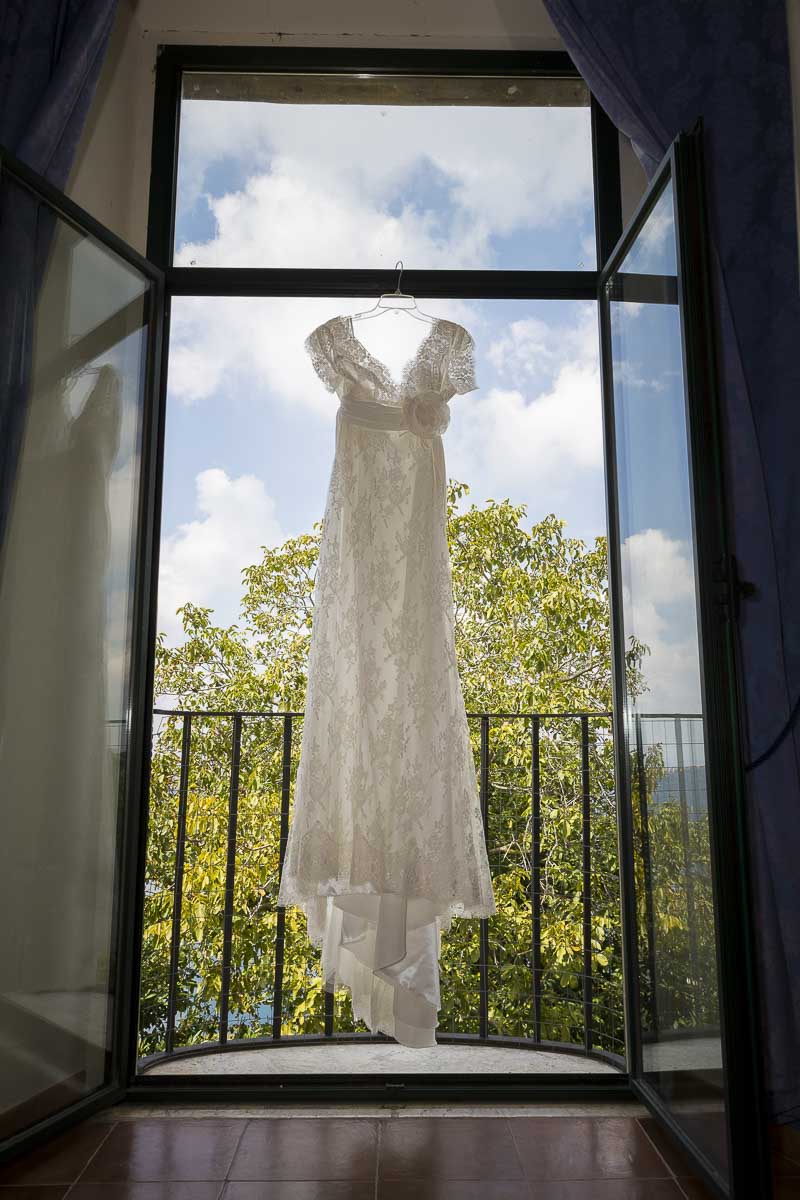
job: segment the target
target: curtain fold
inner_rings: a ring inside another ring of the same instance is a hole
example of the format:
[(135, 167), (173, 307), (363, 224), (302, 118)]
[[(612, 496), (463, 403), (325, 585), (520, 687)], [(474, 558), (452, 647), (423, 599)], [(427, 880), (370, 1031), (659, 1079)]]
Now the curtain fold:
[(675, 136), (703, 117), (725, 446), (730, 534), (741, 577), (756, 584), (756, 595), (742, 602), (738, 625), (747, 743), (747, 795), (768, 1105), (774, 1119), (800, 1118), (800, 891), (795, 877), (800, 856), (800, 740), (796, 721), (800, 691), (800, 622), (793, 611), (800, 588), (800, 498), (796, 463), (800, 438), (800, 358), (796, 349), (800, 326), (788, 43), (784, 0), (704, 0), (700, 5), (659, 0), (543, 0), (581, 75), (619, 130), (630, 139), (649, 177)]
[[(2, 0), (0, 7), (0, 144), (60, 189), (64, 189), (94, 93), (119, 0), (50, 0), (46, 3), (33, 3), (29, 0)], [(0, 323), (3, 339), (0, 361), (0, 544), (2, 548), (12, 500), (29, 396), (29, 374), (36, 298), (47, 256), (53, 224), (33, 196), (7, 180), (0, 182)]]

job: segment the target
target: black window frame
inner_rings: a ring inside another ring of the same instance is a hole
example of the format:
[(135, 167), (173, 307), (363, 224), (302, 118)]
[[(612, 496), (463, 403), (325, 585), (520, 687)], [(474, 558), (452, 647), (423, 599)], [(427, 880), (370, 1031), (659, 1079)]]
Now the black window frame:
[[(581, 79), (579, 72), (566, 52), (482, 51), (161, 45), (157, 55), (148, 225), (147, 258), (163, 272), (165, 287), (163, 345), (168, 347), (171, 303), (173, 296), (313, 296), (359, 298), (392, 289), (397, 281), (395, 270), (363, 269), (176, 267), (172, 263), (175, 221), (182, 75), (186, 72), (222, 72), (303, 74), (468, 75)], [(619, 1100), (629, 1096), (629, 1076), (625, 1070), (615, 1075), (596, 1072), (542, 1075), (469, 1075), (403, 1076), (405, 1083), (385, 1083), (369, 1076), (263, 1076), (229, 1073), (224, 1077), (137, 1074), (138, 1008), (143, 927), (143, 905), (151, 744), (148, 736), (142, 763), (142, 813), (136, 922), (133, 937), (133, 1006), (127, 1060), (129, 1067), (128, 1098), (148, 1101), (264, 1099), (317, 1103), (335, 1100), (386, 1101), (387, 1087), (401, 1100)], [(618, 130), (590, 94), (592, 166), (597, 267), (591, 270), (403, 270), (403, 289), (425, 298), (553, 300), (598, 301), (599, 274), (623, 232)], [(160, 417), (156, 451), (156, 529), (160, 523), (167, 382), (166, 353), (158, 403)], [(151, 630), (157, 609), (158, 554), (152, 564), (149, 606)], [(155, 647), (153, 643), (147, 677), (151, 709)]]
[[(175, 267), (172, 263), (175, 220), (182, 73), (188, 72), (239, 72), (243, 73), (412, 75), (470, 75), (581, 79), (580, 74), (565, 52), (509, 52), (410, 50), (359, 50), (160, 45), (157, 58), (148, 225), (147, 257), (166, 273), (169, 295), (262, 296), (361, 296), (376, 293), (395, 280), (395, 272), (382, 269), (362, 269)], [(622, 234), (622, 217), (618, 131), (592, 95), (590, 99), (597, 267), (593, 270), (404, 270), (404, 286), (415, 294), (429, 298), (500, 299), (557, 299), (596, 300), (598, 274)]]

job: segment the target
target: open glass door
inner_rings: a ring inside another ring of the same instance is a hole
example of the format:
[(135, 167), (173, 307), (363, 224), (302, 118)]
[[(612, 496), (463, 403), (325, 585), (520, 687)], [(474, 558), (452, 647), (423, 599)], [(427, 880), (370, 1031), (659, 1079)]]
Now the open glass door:
[(121, 1096), (128, 1072), (132, 912), (126, 900), (135, 871), (140, 820), (139, 772), (149, 628), (146, 603), (152, 546), (155, 473), (149, 454), (159, 365), (163, 287), (161, 273), (23, 165), (0, 151), (0, 234), (3, 264), (0, 292), (4, 325), (0, 364), (3, 425), (0, 560), (0, 793), (3, 811), (0, 865), (0, 1145), (13, 1151), (69, 1119)]
[(699, 131), (676, 140), (599, 279), (614, 657), (617, 769), (626, 972), (626, 1015), (632, 1086), (721, 1196), (769, 1196), (758, 1096), (758, 1056), (752, 994), (741, 786), (732, 659), (732, 584), (724, 538), (700, 155)]

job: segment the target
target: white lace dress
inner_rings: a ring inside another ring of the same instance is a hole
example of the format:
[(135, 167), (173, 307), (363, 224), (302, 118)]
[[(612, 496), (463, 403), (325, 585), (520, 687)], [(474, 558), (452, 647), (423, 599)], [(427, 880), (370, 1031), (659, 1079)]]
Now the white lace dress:
[(310, 940), (321, 947), (326, 988), (348, 987), (356, 1018), (410, 1046), (433, 1046), (440, 1000), (438, 963), (441, 935), (455, 916), (489, 916), (495, 909), (480, 812), (476, 774), (455, 655), (453, 594), (446, 530), (446, 481), (441, 435), (449, 420), (449, 398), (475, 389), (471, 336), (461, 325), (437, 319), (397, 383), (355, 336), (351, 319), (338, 316), (318, 327), (305, 342), (314, 366), (327, 388), (339, 396), (335, 454), (324, 518), (316, 583), (304, 722), (292, 818), (278, 900), (306, 911)]

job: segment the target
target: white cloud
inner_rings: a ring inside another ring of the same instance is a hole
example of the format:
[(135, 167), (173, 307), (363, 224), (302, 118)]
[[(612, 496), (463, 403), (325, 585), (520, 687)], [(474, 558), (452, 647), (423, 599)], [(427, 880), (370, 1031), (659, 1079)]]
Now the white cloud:
[[(196, 325), (191, 319), (187, 320), (187, 309), (182, 307), (172, 335), (169, 359), (169, 388), (173, 396), (188, 404), (207, 399), (215, 393), (219, 386), (223, 374), (230, 365), (226, 360), (227, 356), (215, 352), (213, 332), (213, 323), (209, 322), (208, 337), (192, 345), (192, 328)], [(186, 337), (186, 342), (181, 344), (180, 337)]]
[(308, 178), (304, 164), (292, 160), (273, 163), (270, 173), (250, 177), (243, 189), (208, 201), (218, 232), (210, 242), (184, 245), (176, 256), (176, 265), (247, 267), (258, 265), (304, 267), (335, 267), (381, 264), (402, 256), (406, 263), (423, 263), (429, 267), (464, 267), (488, 257), (488, 229), (477, 222), (458, 224), (453, 236), (441, 236), (434, 214), (405, 205), (397, 216), (353, 187), (348, 181), (333, 189), (326, 181)]
[(624, 272), (633, 273), (675, 273), (675, 238), (672, 188), (667, 188), (656, 203), (623, 262), (620, 269)]
[(672, 206), (672, 192), (667, 190), (657, 203), (642, 229), (637, 240), (649, 253), (655, 255), (660, 254), (671, 248), (668, 244), (674, 241), (674, 216)]
[[(206, 169), (219, 161), (247, 165), (248, 182), (209, 202), (219, 229), (210, 243), (185, 246), (178, 259), (183, 264), (271, 265), (358, 266), (391, 265), (401, 256), (408, 267), (489, 266), (490, 237), (527, 229), (547, 229), (564, 220), (584, 218), (590, 210), (592, 189), (588, 109), (511, 109), (443, 107), (309, 106), (195, 101), (184, 105), (181, 132), (179, 203), (186, 212), (205, 194)], [(441, 201), (428, 200), (420, 174), (447, 194), (449, 214), (445, 220)], [(407, 200), (397, 213), (398, 194)]]
[[(208, 190), (207, 167), (233, 180), (226, 193), (208, 201), (216, 224), (212, 239), (182, 247), (176, 262), (233, 266), (391, 266), (401, 256), (407, 268), (491, 266), (491, 238), (583, 219), (590, 208), (592, 183), (586, 111), (578, 110), (506, 110), (420, 109), (380, 109), (328, 107), (194, 102), (183, 106), (179, 198), (186, 212)], [(554, 510), (567, 519), (571, 531), (598, 532), (604, 506), (595, 306), (587, 304), (572, 327), (533, 320), (515, 322), (487, 349), (499, 386), (455, 399), (446, 450), (450, 475), (468, 482), (477, 503), (490, 496), (526, 500), (533, 521)], [(309, 331), (335, 313), (375, 303), (311, 298), (256, 299), (183, 297), (173, 305), (169, 377), (170, 403), (237, 408), (243, 430), (266, 431), (270, 408), (297, 409), (305, 429), (333, 423), (338, 403), (317, 378), (303, 345)], [(278, 526), (273, 500), (253, 476), (231, 479), (221, 471), (201, 473), (197, 482), (216, 474), (218, 487), (198, 494), (199, 517), (166, 537), (162, 549), (159, 627), (174, 637), (180, 632), (172, 611), (187, 599), (216, 607), (219, 621), (235, 620), (240, 570)], [(424, 310), (465, 323), (479, 341), (489, 309), (452, 300), (420, 303)], [(376, 352), (397, 376), (406, 353), (387, 344)], [(230, 499), (245, 478), (256, 491), (253, 503)], [(397, 318), (384, 320), (369, 336), (377, 347)], [(210, 429), (218, 417), (202, 414)]]
[(448, 433), (446, 451), (450, 474), (471, 484), (471, 499), (479, 503), (488, 496), (527, 502), (530, 520), (536, 520), (553, 511), (567, 520), (569, 532), (590, 529), (599, 532), (604, 508), (602, 420), (595, 306), (586, 306), (572, 325), (555, 327), (535, 318), (511, 322), (506, 333), (489, 345), (487, 356), (502, 381), (514, 386), (496, 387), (452, 399), (453, 420)]
[(488, 346), (487, 356), (502, 378), (518, 382), (523, 381), (536, 388), (550, 382), (565, 363), (572, 362), (592, 370), (598, 370), (598, 337), (595, 304), (580, 306), (577, 319), (570, 325), (560, 325), (556, 328), (546, 321), (531, 317), (510, 322), (505, 332)]
[[(219, 395), (262, 408), (277, 403), (289, 408), (297, 406), (333, 424), (339, 401), (320, 382), (305, 348), (305, 338), (320, 323), (341, 311), (372, 307), (375, 299), (355, 300), (300, 298), (182, 297), (174, 301), (169, 356), (169, 396), (189, 406)], [(385, 315), (365, 336), (374, 340), (377, 354), (398, 375), (399, 367), (411, 354), (402, 345), (419, 338), (419, 324), (411, 318)], [(425, 310), (454, 320), (465, 319), (468, 307), (457, 301), (425, 302)]]
[(180, 525), (162, 541), (159, 577), (158, 630), (167, 634), (169, 642), (180, 641), (181, 629), (175, 610), (188, 601), (213, 608), (215, 622), (226, 627), (237, 619), (242, 589), (241, 570), (259, 560), (261, 546), (279, 544), (284, 537), (275, 515), (275, 503), (266, 491), (263, 481), (252, 475), (243, 475), (232, 479), (220, 468), (208, 468), (196, 476), (196, 503), (199, 514), (197, 519)]
[[(528, 503), (532, 521), (554, 511), (567, 520), (569, 530), (591, 538), (603, 528), (604, 501), (602, 428), (595, 305), (578, 306), (572, 322), (546, 322), (536, 318), (513, 321), (493, 338), (492, 306), (451, 301), (423, 301), (425, 310), (459, 321), (469, 327), (477, 343), (479, 391), (451, 400), (452, 418), (445, 445), (449, 474), (471, 485), (471, 501), (507, 497)], [(312, 327), (343, 308), (369, 307), (374, 301), (350, 302), (297, 298), (274, 300), (182, 298), (174, 304), (170, 366), (170, 397), (189, 403), (212, 402), (218, 412), (235, 406), (243, 427), (267, 438), (270, 409), (296, 410), (310, 433), (334, 422), (338, 401), (317, 378), (303, 344)], [(405, 316), (384, 316), (360, 329), (364, 339), (397, 379), (420, 334), (418, 323)], [(495, 371), (496, 387), (487, 376), (489, 364)]]
[(643, 374), (643, 368), (644, 364), (640, 361), (621, 359), (614, 361), (613, 366), (614, 383), (615, 387), (634, 388), (662, 392), (667, 389), (666, 377), (673, 377), (678, 373), (673, 371), (660, 371), (660, 377)]
[(297, 404), (333, 421), (337, 405), (336, 398), (327, 393), (313, 369), (304, 347), (305, 337), (320, 323), (332, 315), (331, 301), (306, 298), (267, 299), (182, 297), (173, 307), (168, 378), (170, 397), (191, 405), (220, 394), (244, 399), (256, 406), (277, 400), (289, 406)]
[(582, 236), (580, 240), (580, 246), (583, 257), (583, 260), (577, 264), (579, 269), (588, 269), (596, 264), (596, 256), (597, 252), (596, 241), (596, 237), (594, 233), (590, 233)]
[(633, 634), (650, 648), (642, 663), (642, 670), (649, 689), (637, 702), (644, 712), (696, 713), (700, 711), (699, 666), (695, 600), (695, 581), (691, 548), (685, 540), (673, 538), (660, 529), (648, 528), (627, 537), (621, 547), (623, 590), (626, 635)]
[(577, 364), (567, 363), (560, 369), (551, 391), (531, 397), (520, 390), (490, 389), (469, 402), (469, 412), (459, 412), (460, 426), (455, 434), (453, 451), (475, 459), (468, 477), (473, 478), (490, 471), (506, 496), (530, 490), (531, 476), (535, 476), (537, 487), (551, 494), (553, 486), (563, 484), (568, 471), (602, 468), (602, 447), (597, 374)]

